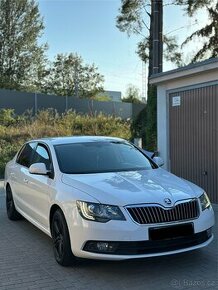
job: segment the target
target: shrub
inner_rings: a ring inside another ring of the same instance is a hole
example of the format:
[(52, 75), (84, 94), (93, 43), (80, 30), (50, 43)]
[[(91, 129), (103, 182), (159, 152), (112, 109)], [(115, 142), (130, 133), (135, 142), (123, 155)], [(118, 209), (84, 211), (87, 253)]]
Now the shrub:
[(15, 117), (14, 110), (12, 109), (0, 109), (0, 124), (4, 126), (8, 126), (15, 123), (16, 122)]

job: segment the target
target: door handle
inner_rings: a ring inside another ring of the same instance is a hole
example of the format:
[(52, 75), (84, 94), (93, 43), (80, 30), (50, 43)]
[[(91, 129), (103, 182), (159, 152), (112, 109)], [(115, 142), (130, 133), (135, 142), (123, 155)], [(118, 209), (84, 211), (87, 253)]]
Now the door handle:
[(28, 179), (23, 179), (24, 183), (27, 184), (28, 184)]

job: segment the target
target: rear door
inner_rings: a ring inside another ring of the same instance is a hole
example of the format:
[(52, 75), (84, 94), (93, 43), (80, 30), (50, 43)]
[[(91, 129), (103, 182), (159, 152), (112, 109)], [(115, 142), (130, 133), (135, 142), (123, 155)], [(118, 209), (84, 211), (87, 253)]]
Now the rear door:
[(29, 215), (30, 214), (29, 207), (27, 202), (26, 197), (28, 193), (27, 185), (28, 181), (27, 177), (29, 173), (29, 168), (31, 164), (31, 160), (33, 156), (37, 143), (35, 142), (30, 142), (25, 144), (24, 144), (19, 153), (10, 174), (11, 183), (13, 195), (16, 206), (22, 210), (25, 213)]

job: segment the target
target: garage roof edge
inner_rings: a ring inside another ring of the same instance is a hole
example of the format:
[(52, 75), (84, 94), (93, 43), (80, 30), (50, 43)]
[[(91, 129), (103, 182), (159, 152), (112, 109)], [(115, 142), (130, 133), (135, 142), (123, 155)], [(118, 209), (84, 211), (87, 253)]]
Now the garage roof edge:
[(202, 73), (209, 70), (216, 69), (218, 70), (218, 58), (210, 58), (210, 59), (192, 64), (182, 67), (164, 72), (153, 75), (149, 78), (149, 83), (152, 84), (157, 84), (170, 81), (171, 80), (182, 77), (187, 75), (192, 74)]

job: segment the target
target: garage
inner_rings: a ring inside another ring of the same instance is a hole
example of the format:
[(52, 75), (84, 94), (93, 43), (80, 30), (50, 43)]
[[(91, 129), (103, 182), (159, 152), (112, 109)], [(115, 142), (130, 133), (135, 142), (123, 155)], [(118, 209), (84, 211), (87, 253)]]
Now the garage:
[(155, 75), (150, 78), (150, 83), (157, 85), (157, 112), (158, 134), (158, 150), (159, 154), (164, 160), (166, 169), (177, 175), (193, 182), (205, 189), (213, 203), (218, 203), (218, 176), (217, 172), (218, 168), (218, 58), (214, 58), (205, 61)]

